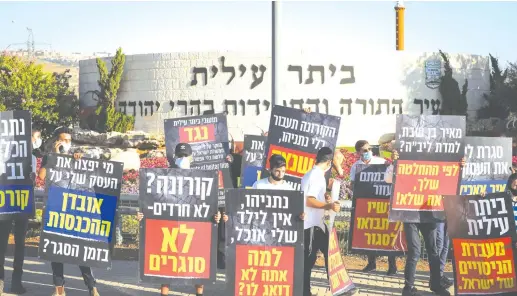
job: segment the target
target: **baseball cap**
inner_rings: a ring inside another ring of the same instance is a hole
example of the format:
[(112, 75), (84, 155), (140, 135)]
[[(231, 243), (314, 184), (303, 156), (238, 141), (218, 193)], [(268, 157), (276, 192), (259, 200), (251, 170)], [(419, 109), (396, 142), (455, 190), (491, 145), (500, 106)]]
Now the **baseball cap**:
[(192, 150), (191, 146), (187, 143), (180, 143), (176, 145), (175, 150), (175, 155), (178, 157), (192, 156)]

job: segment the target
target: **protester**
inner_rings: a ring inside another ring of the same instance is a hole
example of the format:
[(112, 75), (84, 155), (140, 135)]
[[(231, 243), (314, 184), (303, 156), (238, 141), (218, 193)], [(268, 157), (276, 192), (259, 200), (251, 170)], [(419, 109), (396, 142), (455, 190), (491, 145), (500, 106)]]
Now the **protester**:
[(512, 173), (509, 177), (507, 182), (506, 189), (511, 195), (512, 197), (512, 202), (515, 219), (515, 223), (517, 227), (517, 173), (512, 168)]
[[(0, 220), (0, 296), (1, 296), (4, 288), (5, 268), (4, 270), (5, 258), (5, 253), (7, 249), (8, 242), (11, 231), (14, 225), (14, 238), (15, 244), (12, 279), (10, 292), (19, 295), (26, 293), (26, 289), (23, 287), (22, 282), (23, 267), (25, 251), (25, 242), (29, 216), (25, 216), (23, 217), (17, 217), (13, 219)], [(34, 154), (36, 150), (38, 150), (42, 143), (41, 136), (41, 131), (34, 129), (32, 131), (32, 171), (30, 176), (34, 186), (35, 183), (37, 160)]]
[[(421, 240), (418, 232), (420, 232), (424, 240), (429, 262), (430, 272), (430, 279), (429, 286), (431, 291), (440, 296), (447, 296), (451, 295), (448, 289), (450, 287), (444, 285), (441, 280), (440, 271), (440, 259), (438, 253), (437, 241), (438, 227), (439, 223), (403, 223), (405, 236), (408, 250), (407, 251), (406, 262), (404, 274), (405, 280), (405, 285), (402, 294), (404, 296), (419, 296), (421, 295), (414, 286), (416, 266), (420, 256), (421, 248)], [(398, 159), (398, 153), (395, 149), (392, 153), (392, 160)], [(387, 173), (393, 173), (393, 164), (388, 168)], [(392, 183), (392, 176), (385, 179), (386, 183)], [(463, 168), (465, 164), (465, 158), (462, 158), (460, 164)]]
[[(62, 154), (68, 154), (73, 155), (75, 159), (83, 158), (83, 154), (78, 152), (74, 152), (71, 148), (72, 136), (71, 138), (72, 131), (70, 128), (64, 127), (59, 127), (54, 132), (54, 140), (52, 144), (52, 150), (47, 150), (53, 153)], [(64, 267), (63, 263), (57, 262), (53, 262), (51, 263), (53, 274), (53, 283), (56, 289), (52, 296), (62, 296), (66, 295), (64, 287), (65, 282), (64, 275)], [(89, 291), (89, 296), (99, 296), (99, 294), (96, 287), (95, 288), (96, 282), (90, 267), (83, 266), (79, 266), (83, 279)], [(39, 173), (39, 178), (45, 181), (47, 165), (47, 159), (48, 155), (44, 155)]]
[[(179, 143), (175, 148), (175, 158), (174, 162), (170, 164), (170, 168), (183, 169), (190, 169), (190, 165), (192, 161), (192, 149), (190, 145), (186, 143)], [(168, 284), (161, 284), (161, 295), (168, 295), (170, 288)], [(204, 285), (195, 285), (196, 291), (196, 296), (203, 296)], [(219, 211), (213, 218), (215, 223), (218, 225), (221, 219), (221, 214)], [(143, 212), (137, 212), (137, 218), (139, 222), (144, 218)], [(227, 222), (228, 216), (223, 213), (223, 221)]]
[(280, 155), (272, 154), (269, 160), (269, 167), (270, 176), (259, 180), (254, 183), (252, 189), (268, 189), (291, 190), (295, 189), (287, 182), (284, 179), (286, 168), (286, 161), (284, 157)]
[[(358, 140), (355, 145), (356, 152), (360, 159), (353, 164), (350, 171), (350, 177), (352, 189), (353, 191), (353, 185), (355, 181), (355, 175), (361, 171), (369, 165), (381, 164), (385, 164), (386, 160), (380, 157), (374, 156), (368, 141), (364, 140)], [(388, 265), (389, 265), (387, 273), (388, 276), (395, 275), (397, 272), (396, 260), (396, 256), (388, 256)], [(376, 270), (376, 260), (377, 256), (373, 255), (368, 255), (368, 262), (366, 266), (362, 271), (365, 272), (370, 272)]]
[(314, 167), (302, 177), (301, 187), (305, 197), (304, 244), (304, 257), (305, 261), (304, 266), (304, 296), (311, 296), (311, 291), (310, 282), (312, 269), (316, 261), (316, 254), (319, 249), (325, 256), (325, 262), (328, 278), (328, 251), (329, 233), (324, 221), (325, 210), (332, 210), (336, 212), (340, 210), (340, 202), (330, 203), (325, 202), (325, 196), (327, 185), (325, 177), (325, 173), (331, 169), (334, 155), (333, 150), (327, 147), (323, 147), (318, 151)]

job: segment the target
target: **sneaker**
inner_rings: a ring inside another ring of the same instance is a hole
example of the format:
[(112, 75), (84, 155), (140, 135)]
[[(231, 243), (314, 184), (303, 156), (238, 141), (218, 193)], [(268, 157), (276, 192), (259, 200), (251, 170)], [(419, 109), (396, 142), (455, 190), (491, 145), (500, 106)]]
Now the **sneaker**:
[(59, 294), (56, 292), (53, 293), (52, 296), (66, 296), (66, 292), (64, 290), (62, 294)]
[(449, 296), (451, 295), (447, 288), (446, 288), (442, 286), (438, 288), (431, 288), (430, 290), (436, 294), (436, 295), (443, 296)]
[(363, 272), (369, 272), (374, 271), (376, 270), (376, 266), (371, 265), (367, 265), (362, 271)]
[(402, 294), (402, 296), (422, 296), (415, 287), (409, 288), (411, 287), (404, 287)]
[(387, 276), (393, 276), (397, 274), (397, 270), (395, 269), (389, 269), (387, 272)]
[(452, 286), (453, 286), (454, 282), (450, 279), (445, 276), (442, 276), (440, 280), (440, 284), (446, 288), (448, 288)]
[(21, 295), (26, 293), (27, 292), (25, 288), (23, 286), (21, 282), (22, 281), (12, 281), (11, 283), (11, 287), (10, 292), (17, 295)]

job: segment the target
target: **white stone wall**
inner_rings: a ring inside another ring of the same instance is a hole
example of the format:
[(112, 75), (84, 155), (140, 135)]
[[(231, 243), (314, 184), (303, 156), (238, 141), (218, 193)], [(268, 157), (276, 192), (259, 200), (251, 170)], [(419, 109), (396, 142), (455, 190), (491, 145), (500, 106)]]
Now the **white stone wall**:
[[(433, 110), (438, 110), (441, 102), (438, 90), (427, 87), (425, 81), (425, 60), (440, 59), (438, 54), (384, 53), (304, 53), (284, 54), (279, 67), (280, 94), (275, 103), (295, 107), (311, 107), (313, 111), (342, 116), (338, 145), (352, 145), (359, 139), (366, 139), (375, 144), (381, 135), (395, 131), (395, 114), (401, 113), (418, 114), (433, 114)], [(126, 56), (126, 63), (117, 104), (122, 111), (137, 116), (135, 129), (150, 132), (159, 132), (163, 130), (163, 120), (168, 118), (197, 115), (213, 108), (216, 113), (228, 111), (229, 132), (235, 140), (242, 141), (244, 134), (259, 134), (268, 129), (271, 105), (271, 58), (260, 54), (224, 52), (187, 52), (181, 53), (151, 54)], [(455, 78), (462, 88), (465, 78), (468, 79), (468, 99), (470, 119), (474, 119), (475, 111), (483, 105), (482, 94), (489, 91), (489, 57), (470, 55), (449, 55)], [(95, 105), (88, 91), (97, 89), (98, 74), (95, 60), (80, 61), (79, 91), (82, 107)], [(206, 83), (204, 74), (195, 75), (198, 84), (192, 85), (195, 69), (207, 72)], [(301, 66), (301, 84), (298, 70)], [(311, 82), (309, 68), (313, 69)], [(236, 74), (230, 82), (233, 70)], [(320, 78), (322, 68), (324, 81)], [(220, 60), (224, 56), (224, 67)], [(350, 72), (353, 68), (353, 80)]]

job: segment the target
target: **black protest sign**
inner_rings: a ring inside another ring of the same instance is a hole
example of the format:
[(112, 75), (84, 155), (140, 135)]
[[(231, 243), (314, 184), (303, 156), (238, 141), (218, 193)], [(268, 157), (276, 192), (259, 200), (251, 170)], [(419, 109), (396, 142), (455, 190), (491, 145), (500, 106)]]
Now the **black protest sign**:
[(243, 159), (241, 169), (241, 183), (243, 188), (251, 188), (256, 181), (260, 179), (261, 172), (264, 162), (268, 160), (265, 159), (265, 143), (267, 139), (267, 136), (244, 135), (243, 152)]
[(388, 165), (370, 165), (356, 174), (354, 184), (354, 195), (352, 216), (350, 222), (350, 241), (349, 248), (352, 253), (362, 254), (383, 255), (400, 255), (407, 249), (402, 222), (388, 222), (389, 206), (389, 201), (391, 194), (391, 184), (385, 183), (385, 176)]
[[(300, 190), (301, 186), (301, 178), (313, 167), (317, 153), (322, 147), (328, 147), (333, 150), (335, 149), (340, 125), (340, 117), (312, 112), (308, 113), (302, 110), (275, 105), (272, 109), (265, 154), (268, 160), (272, 154), (282, 155), (286, 160), (286, 174), (284, 179), (290, 183), (295, 190)], [(265, 162), (263, 171), (269, 169), (269, 164)], [(327, 181), (330, 176), (330, 170), (326, 175)]]
[(168, 119), (164, 121), (164, 128), (165, 132), (167, 157), (170, 164), (174, 162), (176, 145), (180, 143), (188, 143), (192, 148), (193, 163), (191, 163), (191, 169), (210, 170), (215, 170), (219, 171), (219, 175), (218, 188), (221, 189), (219, 193), (219, 204), (224, 207), (224, 188), (233, 188), (233, 184), (230, 173), (230, 167), (225, 157), (229, 154), (228, 139), (227, 115), (219, 114), (208, 115)]
[(502, 192), (506, 190), (506, 183), (511, 173), (512, 161), (512, 139), (501, 137), (465, 137), (465, 146), (466, 164), (462, 171), (462, 180), (460, 194), (465, 195), (477, 195), (483, 192), (488, 193)]
[(0, 168), (0, 220), (9, 219), (16, 217), (30, 217), (35, 215), (35, 207), (33, 182), (30, 176), (32, 169), (32, 144), (31, 114), (27, 111), (8, 111), (4, 112), (0, 112), (0, 159), (1, 163)]
[(214, 283), (216, 278), (217, 226), (213, 220), (218, 211), (217, 207), (218, 203), (217, 191), (218, 173), (214, 171), (152, 168), (154, 169), (140, 169), (140, 207), (145, 219), (141, 220), (140, 237), (140, 248), (139, 255), (140, 279), (145, 282), (151, 282), (165, 284), (171, 283), (188, 285), (197, 284)]
[(453, 267), (455, 278), (455, 295), (517, 295), (517, 283), (515, 263), (517, 258), (514, 246), (517, 237), (511, 195), (507, 192), (489, 194), (485, 196), (445, 196), (445, 210), (447, 217), (447, 230), (452, 242), (454, 255), (453, 260)]
[(390, 221), (396, 221), (414, 223), (440, 222), (445, 220), (442, 195), (451, 195), (458, 194), (460, 186), (461, 172), (460, 162), (464, 155), (464, 140), (466, 125), (464, 116), (451, 116), (429, 115), (416, 116), (404, 115), (397, 115), (396, 136), (396, 146), (399, 153), (399, 158), (394, 165), (395, 172), (392, 197), (390, 201), (390, 210), (389, 217)]
[(304, 203), (303, 192), (297, 191), (279, 190), (234, 189), (227, 191), (227, 199), (233, 201), (227, 203), (226, 214), (230, 217), (226, 224), (227, 242), (226, 258), (228, 295), (286, 295), (290, 296), (303, 294), (304, 229), (303, 222), (299, 217), (304, 211)]
[(83, 266), (100, 267), (110, 267), (117, 219), (116, 213), (120, 196), (123, 167), (123, 163), (86, 158), (75, 159), (71, 156), (62, 154), (48, 154), (47, 158), (46, 173), (46, 191), (48, 195), (43, 214), (43, 227), (41, 232), (39, 248), (39, 255), (42, 259), (54, 262), (60, 262)]

